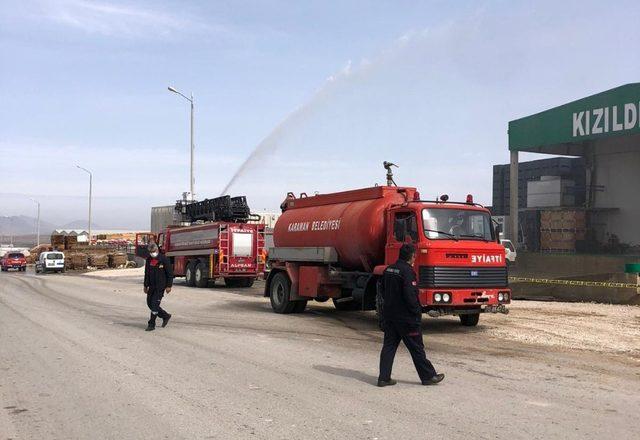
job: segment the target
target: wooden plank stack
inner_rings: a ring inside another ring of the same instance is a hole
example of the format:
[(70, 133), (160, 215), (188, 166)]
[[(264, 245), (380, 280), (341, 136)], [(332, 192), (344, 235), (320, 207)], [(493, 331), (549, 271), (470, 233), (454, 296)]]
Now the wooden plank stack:
[(85, 270), (88, 266), (88, 258), (87, 254), (81, 253), (73, 253), (65, 255), (65, 268), (75, 270)]
[(51, 237), (51, 246), (53, 249), (60, 250), (64, 250), (65, 248), (65, 236), (61, 234), (52, 234)]
[(94, 267), (99, 269), (103, 269), (109, 267), (109, 259), (107, 254), (101, 253), (103, 254), (97, 253), (93, 253), (89, 255), (89, 266)]
[(127, 258), (126, 254), (122, 253), (116, 253), (114, 254), (108, 254), (108, 266), (112, 268), (116, 268), (120, 267), (125, 266), (127, 262)]
[(77, 238), (77, 236), (73, 235), (68, 235), (64, 237), (64, 249), (68, 250), (72, 250), (77, 248), (78, 243)]
[(586, 215), (585, 211), (575, 210), (547, 210), (540, 213), (540, 247), (542, 251), (549, 252), (575, 252), (576, 248), (576, 242), (585, 239), (586, 231)]
[(41, 253), (49, 250), (53, 248), (51, 244), (41, 244), (31, 249), (30, 250), (30, 255), (27, 259), (28, 264), (29, 263), (34, 263), (38, 260)]

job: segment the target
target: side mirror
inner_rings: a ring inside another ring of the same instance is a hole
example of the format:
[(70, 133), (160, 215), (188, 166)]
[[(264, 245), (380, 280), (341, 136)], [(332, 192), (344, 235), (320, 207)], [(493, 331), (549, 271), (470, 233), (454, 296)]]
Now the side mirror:
[(500, 235), (502, 232), (502, 225), (498, 224), (496, 224), (494, 229), (495, 231), (496, 240), (499, 244), (500, 242)]

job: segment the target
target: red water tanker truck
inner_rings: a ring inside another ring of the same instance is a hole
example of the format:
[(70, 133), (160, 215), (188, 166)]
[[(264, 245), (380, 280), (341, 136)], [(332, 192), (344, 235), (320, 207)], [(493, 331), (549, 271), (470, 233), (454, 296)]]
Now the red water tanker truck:
[(507, 313), (511, 297), (504, 249), (500, 244), (488, 209), (473, 202), (471, 195), (465, 202), (450, 202), (445, 195), (435, 201), (422, 201), (415, 187), (395, 187), (388, 173), (388, 185), (320, 195), (296, 197), (290, 192), (281, 206), (283, 211), (274, 228), (274, 247), (268, 250), (270, 270), (266, 279), (264, 295), (269, 297), (273, 310), (278, 313), (298, 313), (304, 310), (309, 300), (324, 302), (331, 299), (338, 310), (375, 310), (378, 302), (378, 282), (385, 268), (397, 260), (400, 248), (404, 242), (414, 243), (417, 249), (415, 268), (418, 281), (419, 297), (424, 312), (431, 316), (458, 315), (463, 325), (476, 325), (482, 312)]

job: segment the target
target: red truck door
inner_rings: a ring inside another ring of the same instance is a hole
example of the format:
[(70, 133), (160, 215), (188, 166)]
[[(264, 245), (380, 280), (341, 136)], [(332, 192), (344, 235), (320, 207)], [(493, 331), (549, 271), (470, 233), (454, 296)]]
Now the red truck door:
[(394, 210), (390, 211), (387, 222), (388, 226), (388, 235), (385, 252), (385, 264), (392, 264), (397, 261), (400, 247), (405, 243), (417, 243), (419, 238), (416, 213), (414, 211), (406, 210)]

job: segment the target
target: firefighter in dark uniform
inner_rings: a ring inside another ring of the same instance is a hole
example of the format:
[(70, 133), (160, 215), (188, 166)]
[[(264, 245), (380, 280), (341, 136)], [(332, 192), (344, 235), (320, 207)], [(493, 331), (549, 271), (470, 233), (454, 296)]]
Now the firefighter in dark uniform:
[(380, 372), (377, 385), (381, 387), (397, 384), (395, 380), (391, 379), (392, 366), (398, 345), (402, 341), (408, 350), (423, 385), (430, 385), (440, 383), (444, 378), (444, 374), (437, 374), (432, 364), (426, 357), (421, 328), (422, 309), (419, 302), (416, 278), (413, 268), (416, 250), (413, 244), (405, 243), (401, 248), (397, 262), (387, 267), (384, 272), (382, 282), (383, 286), (382, 293), (383, 302), (382, 307), (382, 322), (384, 333), (384, 341), (380, 357)]
[(147, 304), (151, 312), (146, 331), (155, 331), (156, 319), (159, 316), (162, 320), (162, 328), (167, 325), (172, 315), (168, 313), (160, 307), (161, 302), (165, 292), (170, 294), (173, 280), (173, 272), (171, 263), (168, 258), (159, 252), (159, 248), (154, 242), (148, 246), (149, 256), (146, 261), (145, 267), (144, 284), (144, 291), (147, 295)]

